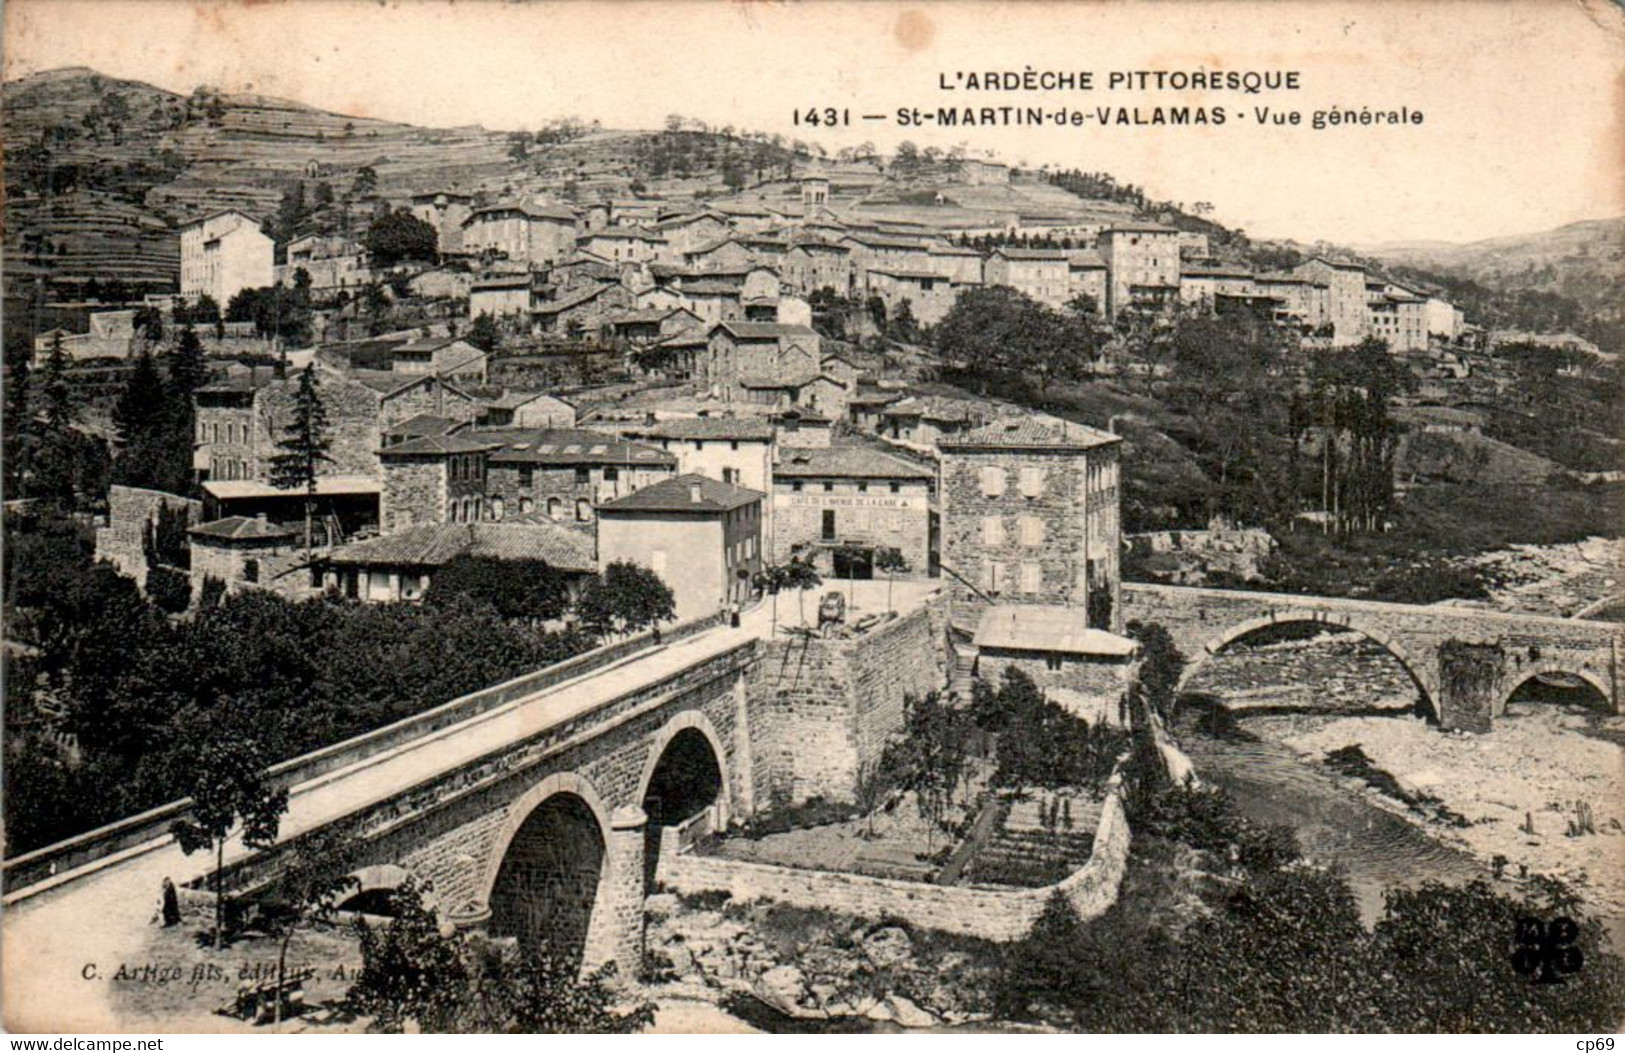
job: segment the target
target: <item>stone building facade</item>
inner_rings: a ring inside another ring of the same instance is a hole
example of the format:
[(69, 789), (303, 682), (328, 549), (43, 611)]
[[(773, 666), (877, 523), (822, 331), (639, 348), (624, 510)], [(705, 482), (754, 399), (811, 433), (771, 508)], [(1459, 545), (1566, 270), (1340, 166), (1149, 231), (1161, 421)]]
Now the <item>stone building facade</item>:
[(895, 548), (909, 564), (903, 577), (924, 577), (935, 571), (934, 549), (936, 515), (933, 499), (936, 473), (915, 463), (863, 446), (787, 449), (774, 471), (772, 503), (773, 534), (772, 562), (783, 563), (794, 557), (810, 558), (823, 575), (868, 578), (885, 576), (873, 567), (876, 552)]
[[(972, 607), (991, 602), (1063, 605), (1090, 610), (1089, 594), (1103, 590), (1110, 599), (1108, 615), (1097, 628), (1121, 631), (1118, 437), (1083, 425), (1037, 416), (999, 420), (941, 442), (942, 563), (952, 571), (950, 589), (956, 602)], [(1095, 609), (1105, 609), (1105, 600), (1096, 600)]]
[(422, 436), (386, 447), (380, 453), (383, 481), (379, 505), (379, 529), (386, 535), (418, 525), (481, 521), (486, 515), (486, 460), (494, 444), (472, 432), (435, 437)]
[(644, 444), (629, 442), (595, 431), (572, 429), (489, 429), (478, 432), (478, 438), (491, 444), (485, 487), (487, 516), (494, 521), (537, 515), (591, 531), (598, 506), (674, 476), (678, 460), (669, 453)]

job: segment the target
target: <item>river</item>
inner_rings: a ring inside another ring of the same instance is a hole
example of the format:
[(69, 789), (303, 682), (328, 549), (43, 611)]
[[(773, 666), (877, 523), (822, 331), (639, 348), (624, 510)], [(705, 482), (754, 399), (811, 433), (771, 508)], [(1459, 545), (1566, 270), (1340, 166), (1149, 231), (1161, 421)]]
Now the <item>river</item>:
[(1363, 920), (1369, 925), (1382, 913), (1385, 889), (1397, 886), (1412, 886), (1430, 879), (1453, 884), (1489, 876), (1489, 868), (1467, 853), (1439, 843), (1408, 820), (1370, 802), (1340, 783), (1339, 777), (1304, 760), (1284, 746), (1252, 736), (1213, 699), (1196, 696), (1188, 700), (1175, 727), (1182, 747), (1190, 756), (1201, 779), (1228, 791), (1240, 813), (1254, 820), (1287, 826), (1295, 833), (1306, 857), (1319, 864), (1341, 868), (1356, 897)]

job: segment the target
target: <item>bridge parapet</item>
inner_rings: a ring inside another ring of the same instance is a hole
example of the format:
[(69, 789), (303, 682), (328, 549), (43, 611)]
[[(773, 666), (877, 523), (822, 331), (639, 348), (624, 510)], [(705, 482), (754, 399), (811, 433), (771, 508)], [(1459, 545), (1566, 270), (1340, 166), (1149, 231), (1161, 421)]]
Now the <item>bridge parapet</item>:
[[(509, 703), (660, 646), (683, 639), (722, 623), (720, 615), (693, 620), (663, 633), (646, 633), (598, 648), (513, 679), (452, 700), (434, 708), (336, 744), (275, 764), (268, 772), (275, 785), (290, 788), (383, 753)], [(172, 823), (188, 814), (193, 801), (183, 798), (5, 861), (0, 871), (6, 902), (11, 902), (17, 893), (71, 875), (83, 867), (93, 867), (164, 843)]]

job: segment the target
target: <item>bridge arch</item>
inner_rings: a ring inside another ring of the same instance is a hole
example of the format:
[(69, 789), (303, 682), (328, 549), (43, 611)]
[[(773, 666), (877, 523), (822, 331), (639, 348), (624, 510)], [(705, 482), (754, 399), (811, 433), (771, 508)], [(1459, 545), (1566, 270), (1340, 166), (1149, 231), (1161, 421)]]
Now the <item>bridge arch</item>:
[(395, 911), (391, 900), (394, 893), (411, 875), (407, 868), (394, 864), (379, 864), (361, 867), (348, 875), (356, 879), (357, 884), (338, 906), (338, 910), (388, 916)]
[(713, 724), (703, 712), (688, 709), (672, 718), (654, 737), (638, 784), (637, 801), (647, 816), (644, 859), (646, 889), (652, 887), (658, 867), (664, 829), (686, 825), (693, 834), (726, 827), (730, 812), (727, 754)]
[(1421, 662), (1389, 632), (1367, 620), (1323, 611), (1286, 609), (1245, 620), (1220, 632), (1189, 657), (1178, 686), (1182, 692), (1199, 670), (1227, 647), (1247, 636), (1272, 627), (1296, 624), (1310, 624), (1357, 633), (1382, 647), (1398, 662), (1417, 689), (1430, 721), (1437, 723), (1440, 718), (1436, 690), (1426, 664)]
[(509, 806), (503, 830), (494, 842), (484, 884), (491, 913), (490, 934), (516, 938), (523, 953), (531, 955), (547, 950), (575, 962), (586, 954), (609, 868), (609, 816), (601, 796), (587, 779), (571, 771), (548, 776)]
[(1520, 689), (1539, 676), (1555, 674), (1579, 679), (1594, 690), (1603, 703), (1603, 708), (1610, 712), (1614, 711), (1612, 687), (1601, 675), (1585, 666), (1559, 660), (1549, 660), (1516, 667), (1506, 678), (1506, 688), (1498, 700), (1494, 713), (1495, 717), (1502, 715)]

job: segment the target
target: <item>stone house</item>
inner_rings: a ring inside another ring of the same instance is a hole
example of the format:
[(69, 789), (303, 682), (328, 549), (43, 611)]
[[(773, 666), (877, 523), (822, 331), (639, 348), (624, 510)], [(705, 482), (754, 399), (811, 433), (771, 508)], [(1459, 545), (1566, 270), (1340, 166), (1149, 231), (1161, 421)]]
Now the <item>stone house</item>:
[(381, 534), (389, 535), (414, 526), (477, 522), (486, 517), (486, 459), (496, 444), (474, 431), (434, 437), (420, 436), (381, 448), (382, 480), (378, 521)]
[(437, 249), (443, 255), (457, 255), (463, 252), (463, 224), (472, 212), (472, 195), (452, 190), (437, 190), (415, 194), (409, 199), (408, 208), (411, 214), (434, 227), (437, 233)]
[(1106, 318), (1108, 308), (1109, 270), (1104, 260), (1097, 251), (1087, 249), (1066, 251), (1068, 270), (1068, 303), (1082, 296), (1094, 304), (1094, 312), (1097, 317)]
[(304, 595), (312, 590), (310, 575), (305, 572), (302, 530), (294, 526), (270, 522), (264, 514), (253, 517), (231, 516), (189, 528), (190, 574), (194, 595), (198, 594), (207, 578), (217, 578), (225, 584), (229, 593), (246, 587), (261, 588), (293, 596)]
[(783, 263), (783, 276), (789, 288), (807, 297), (824, 288), (832, 289), (838, 294), (845, 295), (851, 286), (853, 278), (850, 247), (839, 243), (807, 240), (796, 244), (786, 252)]
[(600, 567), (624, 560), (650, 569), (672, 588), (676, 602), (676, 621), (680, 623), (719, 613), (731, 605), (744, 604), (752, 594), (751, 578), (763, 564), (762, 531), (763, 493), (694, 474), (685, 474), (637, 491), (599, 507), (598, 543)]
[(575, 249), (578, 220), (574, 212), (561, 206), (539, 205), (526, 202), (498, 204), (472, 210), (462, 224), (462, 252), (475, 256), (488, 255), (520, 263), (532, 268), (548, 265), (566, 258)]
[(866, 578), (876, 577), (874, 553), (883, 548), (897, 549), (909, 563), (908, 577), (923, 577), (935, 571), (936, 514), (933, 500), (936, 478), (932, 469), (863, 445), (817, 448), (786, 448), (774, 471), (772, 497), (772, 561), (780, 564), (794, 557), (811, 558), (822, 573), (832, 576)]
[(1346, 346), (1359, 343), (1370, 331), (1370, 320), (1367, 308), (1366, 273), (1361, 265), (1348, 261), (1315, 257), (1294, 268), (1292, 274), (1326, 286), (1327, 320), (1333, 328), (1332, 342), (1334, 346)]
[(1122, 310), (1146, 306), (1158, 306), (1177, 298), (1180, 279), (1181, 261), (1178, 230), (1156, 223), (1121, 223), (1103, 230), (1097, 238), (1096, 247), (1110, 270), (1107, 304), (1109, 317), (1115, 318)]
[(475, 383), (485, 383), (489, 355), (464, 340), (454, 337), (420, 339), (400, 344), (394, 348), (391, 358), (391, 370), (397, 373), (413, 375), (434, 374), (454, 380)]
[(878, 434), (884, 438), (919, 450), (932, 450), (943, 440), (981, 426), (994, 417), (992, 405), (981, 401), (940, 396), (912, 396), (881, 405), (875, 415), (878, 419)]
[(596, 431), (567, 429), (494, 429), (477, 432), (478, 439), (490, 444), (483, 490), (488, 518), (495, 521), (533, 515), (591, 531), (596, 507), (673, 476), (678, 461), (671, 453)]
[(528, 315), (531, 304), (532, 275), (526, 273), (494, 276), (478, 279), (471, 283), (469, 291), (469, 319), (476, 319), (481, 315), (487, 315), (499, 319), (504, 317)]
[(934, 325), (942, 320), (954, 304), (959, 289), (947, 275), (933, 271), (921, 270), (917, 271), (887, 266), (873, 266), (866, 271), (867, 292), (880, 298), (890, 312), (896, 313), (901, 303), (908, 302), (911, 315), (921, 324)]
[[(941, 465), (942, 563), (956, 573), (948, 587), (955, 604), (973, 607), (986, 603), (1069, 606), (1097, 614), (1095, 628), (1119, 631), (1122, 623), (1120, 588), (1121, 529), (1119, 516), (1118, 437), (1083, 425), (1035, 415), (1003, 419), (939, 442)], [(1097, 592), (1106, 598), (1091, 605), (1090, 597)]]
[(335, 549), (325, 560), (324, 585), (347, 597), (368, 603), (420, 601), (428, 590), (436, 570), (460, 555), (482, 556), (500, 560), (539, 560), (569, 576), (571, 590), (597, 571), (591, 537), (548, 523), (511, 523), (471, 522), (465, 523), (415, 526), (378, 538), (360, 541)]
[(769, 380), (804, 377), (820, 373), (821, 341), (816, 331), (808, 327), (761, 322), (725, 321), (712, 326), (708, 335), (708, 351), (702, 362), (701, 379), (713, 396), (728, 401), (737, 399), (742, 379)]
[(1009, 669), (1016, 668), (1027, 674), (1051, 701), (1090, 721), (1127, 727), (1127, 714), (1122, 702), (1134, 679), (1137, 644), (1132, 640), (1103, 629), (1087, 627), (1083, 608), (1051, 605), (1001, 604), (985, 608), (977, 622), (974, 635), (976, 674), (990, 683), (998, 683)]
[(557, 396), (545, 393), (506, 390), (500, 395), (483, 403), (477, 424), (482, 428), (516, 427), (521, 428), (572, 428), (577, 422), (577, 410), (573, 404)]
[(533, 331), (578, 337), (598, 333), (605, 318), (631, 308), (636, 298), (630, 289), (621, 284), (595, 283), (567, 291), (556, 299), (533, 304), (530, 311)]
[(1070, 262), (1066, 253), (1057, 249), (1028, 249), (1000, 247), (990, 253), (984, 268), (986, 285), (1010, 287), (1047, 306), (1059, 310), (1064, 307), (1071, 294)]
[(726, 218), (709, 210), (666, 218), (652, 225), (652, 229), (666, 239), (667, 255), (679, 259), (701, 246), (716, 242), (728, 235), (729, 229)]
[(644, 262), (667, 257), (668, 247), (666, 238), (655, 231), (641, 227), (628, 225), (607, 227), (583, 233), (575, 240), (577, 248), (615, 262), (630, 260)]

